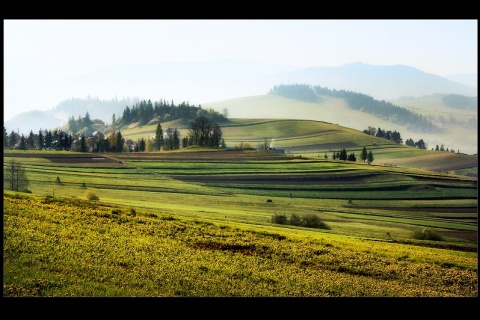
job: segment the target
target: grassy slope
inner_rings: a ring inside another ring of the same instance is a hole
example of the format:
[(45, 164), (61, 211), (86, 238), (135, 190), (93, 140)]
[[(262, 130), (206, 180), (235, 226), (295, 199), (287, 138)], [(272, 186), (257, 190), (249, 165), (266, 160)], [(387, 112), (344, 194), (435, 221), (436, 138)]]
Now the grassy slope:
[[(348, 154), (354, 153), (360, 163), (361, 150), (365, 147), (374, 154), (374, 163), (380, 165), (413, 167), (431, 170), (476, 176), (478, 165), (478, 156), (428, 150), (420, 150), (403, 145), (399, 145), (393, 142), (367, 135), (358, 130), (322, 121), (283, 119), (249, 119), (233, 118), (226, 124), (221, 124), (223, 134), (227, 147), (234, 148), (246, 143), (255, 148), (264, 144), (271, 145), (276, 148), (283, 148), (287, 154), (304, 157), (323, 158), (326, 154), (330, 159), (335, 152), (345, 148)], [(151, 136), (156, 128), (156, 125), (133, 127), (122, 130), (122, 136), (136, 140), (142, 137), (146, 138)], [(178, 126), (182, 138), (188, 134), (189, 126), (178, 122), (162, 123), (162, 129), (171, 126)]]
[[(148, 209), (156, 213), (169, 213), (177, 216), (196, 217), (210, 221), (234, 221), (251, 225), (270, 225), (269, 220), (276, 213), (317, 214), (333, 227), (334, 233), (380, 238), (388, 231), (396, 237), (408, 238), (413, 226), (438, 227), (450, 230), (472, 231), (476, 228), (468, 219), (474, 217), (475, 212), (457, 212), (456, 208), (470, 209), (476, 206), (475, 182), (466, 177), (448, 175), (429, 171), (346, 162), (298, 158), (271, 152), (249, 152), (235, 151), (213, 152), (171, 152), (100, 154), (93, 155), (97, 157), (107, 156), (118, 160), (114, 162), (105, 161), (99, 168), (97, 162), (85, 161), (86, 154), (79, 154), (78, 160), (60, 152), (43, 151), (45, 157), (50, 158), (50, 163), (43, 161), (41, 154), (7, 150), (4, 154), (5, 164), (11, 159), (19, 160), (28, 172), (32, 194), (43, 197), (52, 195), (62, 198), (85, 199), (87, 191), (92, 190), (99, 195), (102, 202)], [(49, 157), (53, 154), (64, 159), (59, 161)], [(443, 214), (452, 215), (454, 216), (444, 221)], [(347, 204), (348, 199), (353, 200), (353, 204)], [(386, 225), (381, 221), (385, 219), (389, 221)], [(381, 227), (374, 228), (379, 222)], [(267, 197), (273, 202), (266, 202)], [(54, 181), (57, 176), (60, 182)]]
[[(477, 133), (461, 125), (455, 126), (446, 126), (444, 134), (431, 134), (409, 131), (404, 125), (398, 125), (363, 112), (349, 109), (343, 99), (338, 99), (323, 97), (323, 101), (319, 103), (308, 103), (271, 95), (262, 95), (228, 100), (205, 104), (204, 108), (212, 108), (220, 112), (225, 108), (229, 109), (229, 118), (270, 118), (299, 119), (323, 121), (362, 131), (369, 126), (400, 132), (404, 141), (410, 138), (416, 141), (422, 139), (426, 142), (429, 149), (442, 144), (447, 148), (469, 154), (477, 154)], [(448, 108), (442, 105), (440, 100), (424, 99), (426, 100), (406, 101), (397, 104), (406, 108), (411, 107), (411, 111), (417, 112), (423, 108), (430, 111), (421, 115), (444, 116), (452, 112), (468, 114), (469, 117), (477, 115), (470, 113)]]
[(4, 197), (4, 297), (274, 297), (478, 297), (477, 257), (476, 253), (414, 246), (388, 241), (370, 241), (330, 234), (293, 229), (250, 225), (246, 227), (231, 221), (211, 223), (190, 217), (178, 219), (167, 214), (129, 210), (128, 208), (77, 201), (49, 201)]
[[(286, 156), (270, 152), (177, 152), (100, 154), (78, 154), (78, 160), (69, 153), (46, 151), (32, 153), (6, 150), (3, 157), (22, 160), (32, 181), (31, 196), (38, 201), (16, 200), (17, 193), (4, 191), (5, 221), (5, 273), (4, 296), (338, 296), (478, 296), (476, 240), (459, 239), (453, 234), (477, 231), (476, 212), (455, 209), (476, 208), (475, 192), (470, 179), (403, 168), (317, 160)], [(326, 230), (271, 224), (271, 217), (278, 213), (315, 214), (331, 228)], [(439, 230), (446, 238), (442, 242), (412, 240), (411, 231), (424, 229)], [(86, 157), (104, 157), (117, 161), (104, 163), (113, 167), (98, 167), (95, 161), (85, 162)], [(100, 196), (100, 201), (85, 201), (85, 193), (92, 190)], [(301, 177), (297, 182), (287, 181), (293, 173)], [(303, 182), (315, 175), (318, 180), (313, 184)], [(241, 178), (251, 179), (249, 185), (239, 183)], [(286, 122), (265, 122), (271, 126)], [(306, 122), (314, 130), (316, 122)], [(61, 183), (55, 183), (55, 177), (61, 177)], [(87, 188), (79, 187), (85, 181)]]

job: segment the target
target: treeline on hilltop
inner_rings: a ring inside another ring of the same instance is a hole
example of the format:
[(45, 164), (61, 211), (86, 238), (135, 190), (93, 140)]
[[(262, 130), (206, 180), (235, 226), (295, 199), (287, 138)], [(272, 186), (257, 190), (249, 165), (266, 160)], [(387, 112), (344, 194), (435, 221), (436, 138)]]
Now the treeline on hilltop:
[(143, 100), (131, 107), (126, 106), (122, 116), (118, 123), (122, 125), (127, 125), (138, 122), (139, 125), (153, 124), (160, 122), (165, 122), (178, 119), (184, 119), (190, 121), (202, 116), (209, 118), (212, 122), (223, 122), (227, 120), (225, 116), (212, 109), (204, 110), (200, 105), (199, 107), (191, 106), (186, 101), (176, 106), (172, 100), (170, 104), (163, 100), (153, 102), (150, 100), (147, 101)]
[[(78, 116), (78, 118), (71, 116), (64, 127), (50, 130), (41, 128), (36, 134), (31, 130), (27, 136), (16, 133), (12, 130), (10, 134), (4, 129), (4, 148), (18, 149), (23, 150), (29, 149), (66, 150), (85, 152), (112, 152), (135, 151), (151, 151), (153, 147), (153, 140), (141, 138), (138, 142), (123, 138), (120, 129), (133, 123), (140, 125), (148, 125), (180, 119), (185, 123), (191, 125), (193, 137), (181, 137), (177, 127), (169, 127), (162, 131), (162, 144), (156, 147), (171, 150), (196, 144), (204, 147), (207, 141), (213, 146), (224, 145), (221, 136), (221, 130), (217, 123), (229, 121), (225, 116), (212, 109), (204, 109), (200, 106), (196, 107), (184, 102), (176, 106), (173, 101), (169, 104), (164, 100), (153, 103), (149, 100), (142, 100), (130, 107), (126, 105), (122, 117), (117, 119), (113, 112), (111, 125), (99, 119), (91, 119), (89, 112), (86, 112), (85, 117)], [(213, 144), (210, 139), (204, 139), (204, 131), (211, 128), (215, 134)], [(197, 128), (199, 119), (201, 119), (201, 127)], [(203, 130), (202, 134), (198, 134), (197, 130)]]
[(276, 85), (270, 90), (268, 94), (278, 95), (287, 98), (307, 102), (318, 102), (319, 98), (316, 93), (311, 86), (307, 85), (295, 84), (289, 85)]
[[(169, 104), (164, 100), (155, 101), (153, 104), (151, 100), (141, 100), (130, 107), (127, 105), (124, 109), (121, 117), (116, 117), (115, 113), (112, 114), (112, 119), (110, 127), (117, 128), (135, 123), (141, 126), (182, 119), (187, 123), (198, 117), (205, 117), (214, 122), (223, 122), (228, 121), (225, 115), (218, 112), (212, 109), (202, 109), (201, 104), (197, 107), (184, 102), (178, 105), (174, 104), (173, 99)], [(89, 135), (103, 127), (108, 127), (102, 120), (91, 120), (88, 111), (83, 119), (80, 115), (76, 120), (74, 116), (69, 117), (67, 125), (63, 130), (69, 133), (74, 133), (78, 132), (81, 134)]]
[(452, 108), (470, 110), (477, 110), (478, 108), (478, 97), (469, 97), (461, 95), (455, 94), (448, 94), (441, 97), (443, 103), (447, 106)]
[(319, 95), (345, 99), (349, 108), (355, 110), (359, 110), (371, 114), (388, 121), (406, 126), (409, 130), (419, 132), (438, 132), (442, 130), (432, 123), (424, 116), (415, 113), (386, 101), (378, 101), (367, 95), (343, 90), (332, 90), (318, 86), (312, 86), (303, 84), (294, 84), (292, 85), (275, 85), (268, 93), (273, 94), (293, 99), (309, 102), (315, 102), (319, 100)]

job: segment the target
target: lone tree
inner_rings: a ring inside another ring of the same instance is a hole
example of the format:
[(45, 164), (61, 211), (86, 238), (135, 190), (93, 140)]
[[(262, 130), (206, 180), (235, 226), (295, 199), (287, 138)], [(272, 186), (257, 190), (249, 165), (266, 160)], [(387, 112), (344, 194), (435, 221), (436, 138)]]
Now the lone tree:
[(28, 179), (24, 168), (17, 162), (12, 160), (6, 167), (5, 165), (4, 174), (4, 187), (14, 191), (26, 191), (30, 183)]
[(221, 145), (222, 137), (222, 131), (218, 124), (211, 122), (211, 120), (204, 116), (200, 116), (193, 121), (191, 121), (191, 127), (189, 135), (191, 141), (191, 145), (196, 145), (204, 147), (218, 147)]

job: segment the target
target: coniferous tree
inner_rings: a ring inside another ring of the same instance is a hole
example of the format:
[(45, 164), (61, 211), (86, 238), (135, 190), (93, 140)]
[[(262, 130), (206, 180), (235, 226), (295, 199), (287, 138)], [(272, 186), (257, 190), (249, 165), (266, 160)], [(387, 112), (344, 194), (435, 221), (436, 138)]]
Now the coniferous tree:
[(415, 143), (415, 146), (419, 148), (420, 149), (426, 149), (427, 147), (423, 139), (420, 139), (419, 141)]
[(182, 148), (184, 148), (188, 147), (189, 143), (189, 141), (188, 137), (184, 137), (182, 140)]
[(26, 150), (26, 140), (23, 134), (22, 134), (20, 139), (20, 143), (19, 148), (21, 150)]
[(412, 147), (416, 146), (415, 145), (414, 141), (412, 141), (414, 140), (410, 138), (405, 141), (405, 145)]
[(361, 159), (364, 163), (367, 159), (368, 155), (366, 147), (364, 146), (361, 153)]
[(175, 149), (179, 149), (180, 147), (180, 134), (177, 128), (176, 127), (173, 133), (173, 148)]
[(16, 145), (17, 141), (17, 137), (14, 131), (12, 130), (8, 138), (9, 147), (12, 148), (14, 148)]
[(50, 130), (45, 130), (45, 147), (46, 149), (50, 149), (52, 146), (52, 134)]
[(160, 122), (157, 126), (154, 139), (153, 144), (154, 151), (160, 151), (162, 146), (163, 146), (164, 142), (163, 130), (161, 125)]
[(81, 138), (80, 151), (83, 152), (87, 152), (87, 150), (86, 139), (84, 135), (82, 135)]
[(372, 161), (373, 163), (374, 157), (372, 151), (370, 150), (368, 153), (367, 160), (369, 165)]
[(142, 137), (138, 143), (138, 151), (141, 152), (145, 152), (146, 148), (146, 143), (143, 137)]
[(122, 135), (120, 131), (118, 131), (115, 136), (115, 151), (117, 152), (121, 152), (123, 151), (123, 147), (124, 141)]
[(84, 120), (83, 118), (83, 126), (81, 127), (91, 127), (91, 126), (93, 123), (93, 121), (92, 121), (88, 112), (87, 110)]
[(68, 129), (69, 131), (74, 132), (78, 131), (77, 121), (76, 123), (74, 116), (70, 116), (72, 117), (69, 117), (68, 124)]
[(44, 138), (43, 134), (41, 130), (39, 130), (37, 141), (37, 146), (39, 150), (42, 150), (44, 146)]
[(31, 130), (27, 138), (26, 145), (28, 150), (29, 149), (34, 149), (35, 147), (35, 138), (32, 130)]

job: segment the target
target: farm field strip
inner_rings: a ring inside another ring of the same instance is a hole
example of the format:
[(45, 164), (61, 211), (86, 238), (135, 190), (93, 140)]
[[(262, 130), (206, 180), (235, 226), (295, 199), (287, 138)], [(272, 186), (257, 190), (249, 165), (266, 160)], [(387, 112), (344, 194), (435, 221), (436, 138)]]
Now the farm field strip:
[(433, 200), (440, 197), (444, 199), (475, 199), (476, 195), (476, 190), (438, 190), (428, 193), (420, 193), (414, 190), (407, 191), (394, 188), (390, 190), (385, 190), (381, 188), (376, 189), (372, 188), (363, 190), (358, 188), (346, 189), (341, 189), (325, 188), (328, 190), (312, 190), (308, 189), (296, 190), (294, 188), (274, 187), (269, 187), (254, 185), (249, 186), (241, 185), (225, 185), (214, 187), (218, 190), (225, 192), (230, 192), (243, 193), (253, 195), (261, 195), (267, 197), (285, 197), (304, 198), (327, 199), (337, 199), (380, 200), (406, 200), (410, 199), (423, 200)]
[[(364, 213), (372, 223), (374, 214), (379, 214), (377, 220), (386, 223), (389, 217), (395, 218), (392, 223), (402, 224), (402, 218), (422, 221), (422, 225), (441, 228), (437, 223), (445, 223), (460, 231), (465, 225), (476, 227), (471, 213), (458, 214), (462, 207), (475, 208), (477, 197), (476, 181), (469, 178), (398, 167), (388, 167), (311, 159), (298, 159), (269, 152), (219, 151), (209, 152), (162, 152), (150, 154), (145, 153), (108, 154), (116, 163), (120, 161), (129, 168), (90, 168), (78, 163), (59, 168), (53, 164), (24, 165), (31, 176), (33, 192), (39, 195), (82, 199), (90, 189), (99, 196), (101, 201), (159, 210), (167, 210), (173, 214), (186, 217), (190, 214), (198, 215), (204, 219), (218, 219), (224, 221), (229, 218), (247, 224), (271, 224), (271, 219), (275, 213), (290, 214), (296, 212), (303, 214), (315, 212), (326, 219), (326, 223), (339, 217), (323, 215), (320, 211), (344, 212), (344, 220), (355, 214), (358, 222)], [(428, 216), (429, 207), (453, 208), (446, 214)], [(343, 219), (343, 225), (336, 223), (340, 229), (351, 230)], [(362, 224), (361, 228), (365, 233), (369, 224)], [(223, 164), (217, 160), (231, 159)], [(347, 204), (347, 200), (353, 200), (353, 206)], [(57, 184), (56, 177), (61, 180)]]
[(328, 210), (323, 212), (340, 217), (351, 219), (374, 220), (376, 221), (393, 222), (401, 223), (407, 225), (433, 226), (445, 229), (457, 230), (472, 231), (478, 230), (476, 225), (468, 222), (450, 221), (448, 219), (431, 216), (427, 216), (390, 214), (386, 214), (373, 212), (350, 212), (345, 210), (339, 211)]

